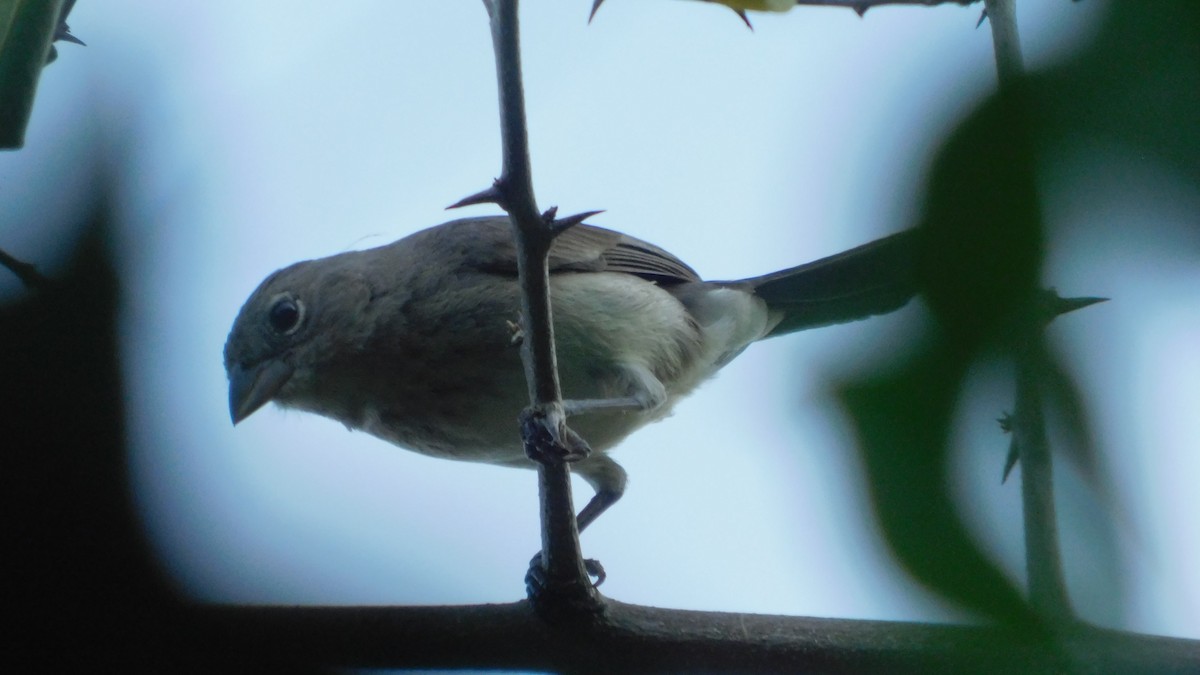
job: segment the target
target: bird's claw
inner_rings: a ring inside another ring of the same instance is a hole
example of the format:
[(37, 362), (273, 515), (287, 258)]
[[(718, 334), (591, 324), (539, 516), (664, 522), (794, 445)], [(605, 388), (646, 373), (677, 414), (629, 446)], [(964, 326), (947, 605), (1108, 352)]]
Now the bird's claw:
[(575, 462), (584, 459), (590, 455), (591, 449), (584, 439), (566, 425), (566, 418), (561, 405), (547, 409), (527, 408), (520, 414), (520, 424), (526, 455), (531, 459), (540, 463), (551, 461)]
[(588, 558), (583, 561), (585, 569), (589, 576), (596, 579), (592, 584), (592, 588), (598, 588), (606, 579), (606, 572), (603, 566), (598, 560)]
[(525, 335), (521, 323), (519, 316), (517, 322), (515, 322), (506, 320), (506, 325), (512, 334), (510, 344), (514, 346), (519, 346), (523, 343)]
[[(527, 596), (533, 598), (541, 595), (548, 585), (548, 581), (545, 568), (542, 563), (542, 555), (539, 551), (531, 560), (525, 578)], [(606, 572), (602, 564), (597, 559), (584, 559), (583, 562), (585, 571), (593, 581), (591, 583), (592, 588), (598, 588), (606, 579)]]

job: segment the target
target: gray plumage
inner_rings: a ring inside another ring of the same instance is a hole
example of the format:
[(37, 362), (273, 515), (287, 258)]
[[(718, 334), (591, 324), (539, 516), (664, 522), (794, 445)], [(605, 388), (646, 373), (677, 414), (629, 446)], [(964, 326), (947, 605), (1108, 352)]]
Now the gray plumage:
[[(230, 382), (230, 410), (235, 424), (270, 401), (323, 415), (411, 450), (443, 458), (533, 467), (523, 451), (515, 420), (529, 400), (513, 326), (519, 321), (516, 253), (507, 217), (454, 220), (384, 246), (295, 264), (269, 275), (241, 308), (225, 345), (225, 365)], [(900, 308), (912, 295), (910, 233), (902, 233), (789, 270), (738, 281), (704, 282), (689, 266), (659, 247), (608, 229), (579, 224), (556, 238), (549, 261), (559, 369), (565, 398), (585, 403), (570, 423), (595, 451), (572, 468), (590, 482), (598, 494), (580, 516), (581, 529), (618, 498), (624, 489), (625, 473), (605, 452), (639, 427), (667, 415), (675, 403), (756, 340), (818, 326), (855, 320)]]

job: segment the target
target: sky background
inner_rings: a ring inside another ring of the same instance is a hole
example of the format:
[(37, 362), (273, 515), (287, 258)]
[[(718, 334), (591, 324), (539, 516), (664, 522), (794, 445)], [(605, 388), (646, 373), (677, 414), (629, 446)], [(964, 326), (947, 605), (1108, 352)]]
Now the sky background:
[[(129, 466), (148, 536), (182, 591), (206, 602), (412, 604), (507, 602), (523, 596), (522, 573), (539, 543), (535, 473), (426, 458), (312, 415), (267, 408), (232, 428), (220, 351), (238, 307), (268, 273), (292, 262), (385, 243), (453, 217), (491, 213), (485, 206), (448, 214), (443, 207), (488, 185), (500, 170), (493, 59), (485, 12), (479, 1), (329, 3), (266, 1), (153, 2), (84, 0), (71, 15), (71, 27), (90, 46), (59, 45), (60, 59), (45, 71), (24, 151), (0, 155), (0, 246), (53, 276), (63, 262), (92, 172), (79, 153), (101, 146), (121, 160), (118, 209), (125, 223), (112, 242), (126, 272), (121, 325), (132, 447)], [(996, 85), (989, 30), (975, 27), (980, 8), (882, 8), (861, 19), (848, 10), (810, 9), (755, 17), (752, 32), (725, 8), (668, 0), (609, 0), (589, 27), (586, 0), (525, 0), (522, 9), (525, 75), (535, 187), (542, 207), (607, 211), (591, 221), (662, 245), (709, 278), (741, 278), (799, 264), (915, 224), (923, 178), (939, 138)], [(943, 620), (957, 616), (895, 569), (872, 521), (850, 428), (824, 381), (864, 371), (915, 334), (924, 310), (916, 303), (894, 315), (754, 345), (662, 422), (640, 431), (613, 452), (631, 476), (625, 497), (583, 536), (584, 554), (602, 560), (609, 573), (604, 593), (626, 602), (681, 608), (882, 619)], [(1107, 295), (1115, 301), (1059, 320), (1050, 331), (1094, 407), (1097, 437), (1119, 501), (1115, 516), (1089, 491), (1069, 464), (1059, 464), (1060, 520), (1069, 582), (1080, 614), (1098, 624), (1200, 638), (1200, 502), (1195, 489), (1200, 472), (1200, 320), (1196, 189), (1144, 156), (1109, 171), (1121, 149), (1099, 151), (1064, 144), (1062, 160), (1043, 172), (1045, 214), (1055, 231), (1044, 280), (1066, 295)], [(1023, 575), (1018, 481), (998, 482), (1007, 443), (993, 421), (1012, 404), (1011, 386), (1000, 366), (980, 368), (967, 390), (956, 432), (958, 493), (984, 546), (1016, 580)], [(1035, 70), (1066, 58), (1095, 31), (1108, 3), (1023, 0), (1019, 23), (1028, 67)], [(1177, 257), (1130, 235), (1151, 219), (1177, 237)], [(1115, 519), (1118, 560), (1098, 563), (1097, 544)], [(0, 274), (0, 302), (24, 292), (9, 275)], [(592, 493), (579, 481), (577, 504)]]

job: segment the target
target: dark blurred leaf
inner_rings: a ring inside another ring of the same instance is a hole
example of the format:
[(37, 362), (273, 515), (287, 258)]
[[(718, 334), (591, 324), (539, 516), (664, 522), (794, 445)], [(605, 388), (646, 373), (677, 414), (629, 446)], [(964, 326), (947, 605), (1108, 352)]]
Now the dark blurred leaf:
[(865, 463), (875, 512), (887, 541), (898, 561), (914, 578), (949, 599), (976, 612), (1018, 626), (1030, 626), (1030, 613), (1016, 588), (981, 553), (963, 525), (949, 491), (947, 471), (948, 431), (966, 364), (953, 350), (934, 344), (893, 371), (845, 386), (841, 392), (842, 399), (854, 421)]
[[(968, 537), (947, 488), (947, 438), (965, 373), (978, 358), (1012, 354), (1036, 316), (1044, 238), (1034, 171), (1068, 137), (1164, 160), (1194, 183), (1200, 181), (1200, 23), (1200, 3), (1189, 0), (1154, 3), (1115, 2), (1094, 42), (1070, 61), (983, 101), (944, 142), (930, 173), (922, 223), (923, 242), (918, 255), (919, 274), (934, 321), (917, 353), (885, 373), (843, 385), (841, 395), (856, 424), (878, 519), (898, 560), (913, 576), (938, 593), (976, 611), (1011, 621), (1026, 614), (1015, 591)], [(1051, 413), (1062, 419), (1075, 459), (1096, 487), (1101, 481), (1082, 395), (1056, 358), (1048, 356), (1041, 379)], [(997, 402), (997, 414), (1012, 402)], [(1120, 173), (1120, 165), (1103, 168)]]
[(62, 20), (75, 0), (1, 0), (0, 5), (0, 149), (11, 149), (23, 147), (25, 130), (31, 113), (39, 78), (45, 64), (53, 59), (54, 51), (52, 44), (55, 39), (79, 41), (68, 33)]
[[(264, 651), (197, 619), (175, 591), (145, 539), (131, 488), (126, 450), (125, 393), (120, 371), (117, 319), (120, 290), (107, 236), (114, 228), (105, 197), (96, 195), (96, 204), (65, 269), (48, 284), (0, 308), (0, 391), (4, 391), (3, 448), (0, 456), (0, 535), (4, 542), (4, 574), (0, 578), (6, 623), (5, 672), (102, 672), (141, 673), (318, 672), (317, 668), (296, 663), (290, 655)], [(108, 181), (97, 175), (94, 185), (105, 186)]]
[(1033, 172), (1034, 167), (1025, 91), (990, 97), (947, 139), (932, 168), (922, 224), (924, 232), (917, 260), (918, 282), (940, 330), (947, 339), (946, 347), (971, 357), (983, 349), (1002, 348), (1015, 337), (1014, 331), (1036, 289), (1042, 258), (1042, 228)]
[(1031, 615), (1020, 594), (970, 538), (952, 499), (948, 477), (949, 435), (954, 413), (968, 367), (977, 357), (1003, 349), (1015, 335), (1017, 320), (1034, 294), (1042, 256), (1040, 215), (1034, 185), (1032, 152), (1023, 90), (988, 99), (947, 139), (932, 168), (917, 256), (918, 280), (935, 321), (921, 352), (891, 373), (843, 386), (842, 397), (857, 426), (877, 515), (890, 546), (905, 569), (936, 592), (972, 610), (1012, 624), (1030, 625)]
[[(1193, 0), (1162, 0), (1152, 3), (1114, 1), (1094, 41), (1074, 58), (1034, 78), (1039, 99), (1038, 120), (1039, 143), (1047, 147), (1067, 136), (1104, 146), (1119, 147), (1167, 162), (1173, 170), (1183, 173), (1192, 184), (1200, 184), (1200, 72), (1200, 3)], [(1115, 165), (1110, 169), (1120, 172), (1121, 166)]]

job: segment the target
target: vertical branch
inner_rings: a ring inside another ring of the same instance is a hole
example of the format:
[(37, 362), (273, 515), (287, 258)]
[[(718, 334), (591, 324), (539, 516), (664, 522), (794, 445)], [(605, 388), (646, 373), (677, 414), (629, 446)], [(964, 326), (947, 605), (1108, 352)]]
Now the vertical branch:
[(521, 431), (527, 454), (538, 463), (542, 547), (541, 558), (543, 599), (576, 600), (589, 607), (598, 599), (589, 581), (580, 550), (567, 462), (585, 452), (587, 447), (566, 426), (557, 371), (549, 288), (548, 255), (555, 232), (552, 219), (540, 216), (533, 192), (527, 134), (519, 43), (518, 0), (484, 0), (490, 17), (496, 63), (503, 151), (502, 173), (490, 190), (483, 192), (480, 201), (495, 201), (507, 211), (512, 222), (518, 255), (523, 337), (521, 346), (531, 404), (522, 415)]
[(1063, 575), (1054, 501), (1052, 459), (1046, 434), (1041, 385), (1044, 363), (1042, 349), (1041, 323), (1037, 322), (1027, 330), (1025, 343), (1016, 355), (1016, 398), (1012, 432), (1021, 467), (1021, 486), (1026, 555), (1026, 572), (1029, 601), (1040, 615), (1053, 619), (1067, 619), (1072, 613)]
[(1016, 19), (1015, 0), (985, 0), (985, 10), (992, 32), (997, 71), (1001, 87), (1011, 86), (1023, 73), (1023, 61)]
[[(1013, 443), (1021, 466), (1022, 498), (1026, 554), (1027, 585), (1030, 603), (1042, 615), (1053, 619), (1069, 618), (1072, 614), (1063, 576), (1054, 502), (1052, 461), (1046, 435), (1040, 377), (1044, 371), (1043, 328), (1054, 313), (1042, 314), (1042, 303), (1031, 297), (1027, 305), (1030, 316), (1023, 322), (1016, 354), (1016, 398), (1013, 422)], [(992, 31), (1000, 94), (1007, 102), (1014, 121), (1022, 125), (1021, 133), (1027, 129), (1029, 110), (1022, 104), (1019, 79), (1023, 76), (1023, 64), (1016, 18), (1015, 0), (985, 0), (985, 9)]]
[(547, 255), (554, 235), (548, 223), (540, 216), (533, 192), (527, 132), (519, 41), (517, 0), (492, 0), (491, 27), (496, 62), (502, 141), (502, 172), (494, 188), (500, 192), (498, 202), (509, 214), (514, 226), (518, 253), (518, 266), (523, 293), (522, 308), (525, 325), (523, 352), (531, 402), (535, 405), (548, 405), (561, 400), (554, 345), (549, 296)]

